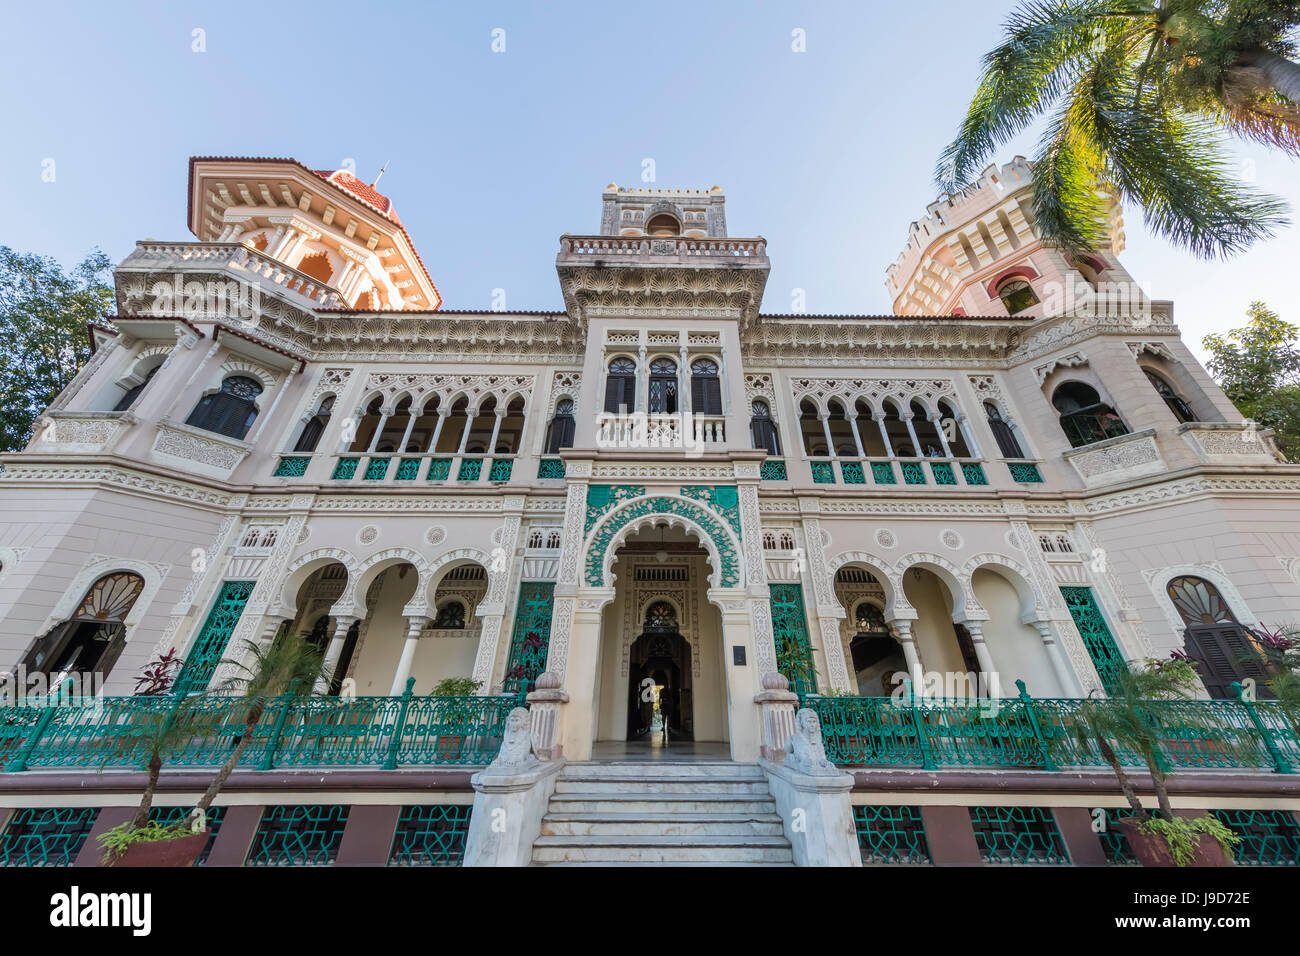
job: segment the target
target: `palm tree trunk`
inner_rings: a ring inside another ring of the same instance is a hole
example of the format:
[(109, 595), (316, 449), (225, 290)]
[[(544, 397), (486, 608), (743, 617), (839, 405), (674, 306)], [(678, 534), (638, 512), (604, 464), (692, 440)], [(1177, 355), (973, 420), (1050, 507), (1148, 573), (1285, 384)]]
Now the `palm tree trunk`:
[(1143, 755), (1148, 767), (1160, 809), (1161, 816), (1166, 820), (1174, 820), (1174, 812), (1170, 802), (1165, 782), (1164, 774), (1160, 770), (1156, 762), (1155, 753), (1146, 750)]
[(238, 764), (251, 739), (253, 730), (261, 718), (262, 708), (256, 707), (246, 716), (246, 727), (230, 756), (211, 782), (196, 807), (206, 815), (213, 801), (224, 785), (226, 781)]
[(1134, 812), (1136, 818), (1140, 820), (1149, 819), (1150, 814), (1142, 805), (1130, 780), (1123, 769), (1116, 753), (1104, 738), (1098, 737), (1096, 741), (1103, 757), (1111, 765), (1124, 796)]
[(148, 781), (140, 803), (131, 821), (131, 830), (142, 828), (147, 822), (151, 810), (153, 797), (157, 787), (162, 763), (160, 755), (155, 752), (150, 757), (147, 768)]
[(1258, 71), (1262, 74), (1270, 88), (1280, 93), (1296, 105), (1300, 107), (1300, 64), (1267, 50), (1257, 48), (1242, 54), (1238, 61), (1240, 66)]

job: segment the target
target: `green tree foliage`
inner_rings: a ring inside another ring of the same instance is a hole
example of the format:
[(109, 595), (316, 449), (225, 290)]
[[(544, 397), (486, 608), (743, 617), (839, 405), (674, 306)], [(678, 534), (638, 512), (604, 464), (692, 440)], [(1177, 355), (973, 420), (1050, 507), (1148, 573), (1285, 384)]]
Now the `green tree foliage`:
[(64, 389), (91, 353), (86, 323), (101, 320), (104, 313), (112, 310), (111, 260), (96, 248), (68, 273), (53, 258), (21, 253), (0, 245), (0, 451), (20, 451), (30, 439), (33, 422)]
[(1220, 147), (1220, 134), (1227, 132), (1300, 157), (1300, 63), (1295, 62), (1300, 6), (1295, 0), (1027, 0), (1006, 21), (1004, 42), (984, 57), (984, 71), (959, 132), (939, 160), (935, 175), (941, 187), (954, 193), (974, 178), (994, 151), (1043, 116), (1048, 120), (1033, 161), (1034, 211), (1041, 234), (1067, 251), (1080, 252), (1100, 246), (1108, 237), (1109, 204), (1114, 196), (1142, 207), (1148, 228), (1201, 257), (1233, 255), (1287, 222), (1283, 202), (1245, 186)]
[(1291, 461), (1300, 457), (1300, 345), (1296, 342), (1300, 328), (1283, 320), (1262, 302), (1256, 301), (1248, 309), (1248, 324), (1224, 334), (1211, 334), (1203, 338), (1202, 345), (1210, 354), (1207, 367), (1229, 397), (1245, 417), (1273, 430), (1279, 446)]

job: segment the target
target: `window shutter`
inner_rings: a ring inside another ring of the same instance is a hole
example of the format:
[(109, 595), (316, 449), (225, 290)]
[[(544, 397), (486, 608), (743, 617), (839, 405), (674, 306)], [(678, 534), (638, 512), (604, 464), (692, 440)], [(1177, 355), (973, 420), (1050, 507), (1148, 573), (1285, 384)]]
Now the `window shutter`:
[(1189, 656), (1201, 662), (1200, 676), (1207, 690), (1214, 698), (1232, 699), (1231, 683), (1247, 677), (1260, 679), (1266, 676), (1264, 663), (1246, 636), (1244, 630), (1239, 624), (1187, 628), (1185, 642)]
[(623, 402), (629, 411), (633, 411), (636, 406), (635, 392), (636, 390), (636, 377), (631, 375), (622, 376), (623, 386)]
[(616, 375), (611, 375), (607, 378), (604, 408), (606, 413), (615, 413), (619, 411), (620, 404), (627, 404), (624, 395), (624, 377)]
[(698, 414), (712, 414), (707, 407), (705, 380), (702, 376), (694, 375), (691, 379), (691, 406), (693, 411)]

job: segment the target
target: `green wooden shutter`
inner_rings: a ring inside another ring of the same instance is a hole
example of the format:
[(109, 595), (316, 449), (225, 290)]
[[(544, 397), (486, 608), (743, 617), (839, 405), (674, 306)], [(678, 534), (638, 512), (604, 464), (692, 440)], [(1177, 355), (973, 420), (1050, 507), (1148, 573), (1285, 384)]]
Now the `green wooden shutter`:
[(817, 692), (816, 677), (801, 590), (798, 584), (770, 584), (770, 603), (778, 671), (789, 679), (791, 690), (801, 696)]
[(187, 657), (185, 665), (174, 689), (176, 693), (181, 694), (204, 690), (210, 682), (255, 585), (254, 581), (229, 581), (224, 583), (197, 638)]
[(1098, 607), (1090, 588), (1084, 587), (1061, 587), (1061, 593), (1103, 684), (1108, 693), (1112, 693), (1114, 688), (1114, 675), (1127, 669), (1127, 665)]

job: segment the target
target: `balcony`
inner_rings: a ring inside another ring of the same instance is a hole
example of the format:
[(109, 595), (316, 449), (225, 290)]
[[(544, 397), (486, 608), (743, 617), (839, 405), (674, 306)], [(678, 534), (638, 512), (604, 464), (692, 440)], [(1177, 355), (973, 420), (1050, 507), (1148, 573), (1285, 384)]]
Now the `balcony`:
[[(301, 300), (300, 305), (327, 309), (347, 306), (337, 289), (240, 243), (186, 243), (142, 241), (118, 268), (119, 273), (143, 273), (147, 275), (204, 272), (224, 273), (232, 279), (275, 288)], [(248, 290), (240, 290), (232, 296), (224, 290), (204, 289), (193, 296), (188, 291), (172, 290), (166, 307), (154, 308), (159, 296), (157, 288), (133, 288), (128, 281), (122, 284), (128, 311), (212, 317), (246, 318)]]
[(1167, 469), (1155, 439), (1156, 429), (1150, 428), (1132, 433), (1126, 433), (1065, 452), (1064, 456), (1076, 470), (1085, 485), (1091, 487), (1161, 473)]
[[(828, 758), (840, 766), (939, 768), (966, 767), (1065, 770), (1110, 768), (1092, 742), (1083, 747), (1074, 736), (1072, 716), (1084, 701), (1076, 699), (1034, 699), (1023, 693), (1018, 697), (1000, 699), (808, 697), (804, 705), (818, 712)], [(1290, 773), (1300, 765), (1300, 734), (1277, 703), (1224, 700), (1151, 701), (1143, 703), (1144, 709), (1165, 733), (1159, 758), (1169, 770), (1250, 770)], [(1139, 754), (1119, 749), (1122, 764), (1136, 768), (1146, 766)]]
[(332, 464), (328, 474), (320, 473), (317, 478), (331, 482), (388, 485), (416, 482), (478, 483), (500, 485), (509, 482), (514, 472), (519, 455), (498, 455), (494, 456), (427, 453), (399, 455), (392, 453), (371, 454), (363, 453), (328, 456), (287, 453), (280, 456), (271, 476), (275, 478), (306, 478), (314, 460)]
[(1202, 422), (1188, 422), (1178, 426), (1176, 431), (1192, 448), (1202, 462), (1209, 464), (1274, 464), (1284, 460), (1274, 444), (1271, 431), (1250, 423)]
[[(281, 697), (273, 699), (252, 732), (252, 740), (241, 757), (242, 768), (264, 770), (287, 767), (395, 768), (449, 764), (484, 765), (493, 760), (501, 744), (507, 714), (520, 703), (515, 696), (417, 697), (410, 691), (397, 697)], [(63, 768), (139, 770), (147, 757), (149, 736), (176, 704), (175, 696), (93, 697), (82, 702), (52, 706), (15, 706), (0, 709), (0, 771), (9, 772)], [(245, 719), (250, 703), (247, 698), (212, 696), (202, 700), (192, 736), (166, 762), (174, 768), (220, 768), (246, 729)]]
[(39, 420), (28, 451), (86, 454), (98, 454), (110, 452), (124, 432), (138, 421), (130, 412), (49, 411)]
[(686, 412), (674, 414), (650, 414), (637, 412), (628, 414), (602, 413), (597, 418), (597, 447), (606, 450), (639, 449), (715, 451), (725, 441), (725, 417), (692, 414)]
[(987, 487), (988, 479), (980, 459), (958, 458), (897, 459), (893, 458), (864, 458), (860, 459), (840, 457), (832, 459), (809, 459), (814, 484), (870, 485), (891, 488), (903, 486)]

